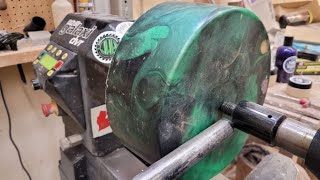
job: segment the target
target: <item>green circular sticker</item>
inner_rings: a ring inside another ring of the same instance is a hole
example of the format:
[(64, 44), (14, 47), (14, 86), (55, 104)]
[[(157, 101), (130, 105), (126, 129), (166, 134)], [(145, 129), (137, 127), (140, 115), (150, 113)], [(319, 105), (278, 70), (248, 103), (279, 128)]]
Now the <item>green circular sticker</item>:
[(102, 33), (95, 39), (94, 43), (93, 41), (92, 51), (94, 55), (97, 60), (103, 63), (110, 64), (120, 41), (120, 38), (115, 32), (111, 31), (107, 31)]

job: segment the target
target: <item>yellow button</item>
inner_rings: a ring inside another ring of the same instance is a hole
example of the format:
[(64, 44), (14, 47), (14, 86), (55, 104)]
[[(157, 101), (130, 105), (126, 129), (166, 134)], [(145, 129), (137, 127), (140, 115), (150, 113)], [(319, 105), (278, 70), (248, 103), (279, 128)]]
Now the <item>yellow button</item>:
[(54, 47), (51, 45), (49, 45), (47, 48), (48, 52), (49, 51)]
[(54, 53), (57, 49), (55, 46), (51, 51), (51, 53)]
[(61, 58), (63, 60), (67, 58), (68, 56), (68, 54), (66, 53), (64, 53)]
[(56, 56), (60, 56), (62, 54), (62, 50), (58, 50), (56, 54)]
[(40, 61), (37, 59), (33, 61), (33, 64), (36, 64)]
[(51, 76), (54, 72), (55, 71), (51, 70), (47, 72), (47, 76)]

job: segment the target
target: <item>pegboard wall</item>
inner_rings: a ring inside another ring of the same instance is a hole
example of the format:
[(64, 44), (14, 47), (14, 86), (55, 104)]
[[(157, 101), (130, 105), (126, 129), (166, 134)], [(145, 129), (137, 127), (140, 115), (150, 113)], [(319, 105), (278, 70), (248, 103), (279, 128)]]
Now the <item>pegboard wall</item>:
[(5, 10), (0, 10), (0, 31), (5, 30), (11, 32), (23, 32), (24, 27), (31, 22), (31, 20), (34, 16), (38, 16), (43, 18), (46, 22), (46, 26), (45, 29), (50, 31), (54, 29), (54, 27), (52, 15), (51, 6), (54, 0), (6, 0), (7, 4), (7, 9)]

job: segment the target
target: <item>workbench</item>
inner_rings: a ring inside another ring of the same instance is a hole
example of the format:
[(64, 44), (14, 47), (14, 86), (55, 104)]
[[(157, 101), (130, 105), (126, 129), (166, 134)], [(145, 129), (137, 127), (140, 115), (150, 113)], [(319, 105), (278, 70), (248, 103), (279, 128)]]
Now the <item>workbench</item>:
[(45, 45), (39, 45), (35, 46), (21, 47), (18, 51), (14, 51), (10, 50), (0, 51), (0, 68), (14, 65), (17, 65), (21, 79), (23, 83), (26, 83), (26, 81), (23, 69), (21, 64), (31, 62), (36, 58), (45, 47)]
[(45, 47), (45, 45), (39, 45), (35, 46), (31, 46), (22, 48), (17, 51), (5, 50), (7, 51), (0, 51), (0, 68), (8, 66), (21, 64), (31, 62), (36, 58)]
[(319, 92), (320, 86), (320, 75), (305, 75), (301, 77), (310, 79), (312, 82), (312, 87), (309, 99), (311, 102), (311, 106), (307, 108), (303, 108), (299, 103), (299, 98), (294, 98), (286, 94), (287, 84), (283, 83), (278, 83), (272, 87), (269, 87), (268, 90), (264, 105), (265, 106), (285, 114), (286, 116), (302, 121), (311, 125), (319, 126), (320, 122), (320, 90)]

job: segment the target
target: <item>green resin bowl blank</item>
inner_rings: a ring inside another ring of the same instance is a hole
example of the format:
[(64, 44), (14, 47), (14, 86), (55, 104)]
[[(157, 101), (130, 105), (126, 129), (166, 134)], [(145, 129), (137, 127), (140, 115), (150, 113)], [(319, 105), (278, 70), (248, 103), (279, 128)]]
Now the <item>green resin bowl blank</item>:
[[(153, 163), (196, 135), (220, 119), (225, 116), (219, 109), (223, 101), (236, 103), (242, 100), (248, 100), (262, 104), (264, 100), (268, 83), (270, 66), (270, 54), (268, 37), (265, 29), (258, 17), (246, 9), (235, 7), (223, 7), (207, 4), (177, 3), (166, 3), (154, 7), (138, 19), (123, 38), (116, 52), (114, 60), (109, 71), (106, 94), (109, 119), (114, 133), (128, 149), (149, 163)], [(247, 135), (239, 130), (235, 134), (185, 173), (181, 179), (209, 179), (224, 169), (238, 154), (246, 141)]]

